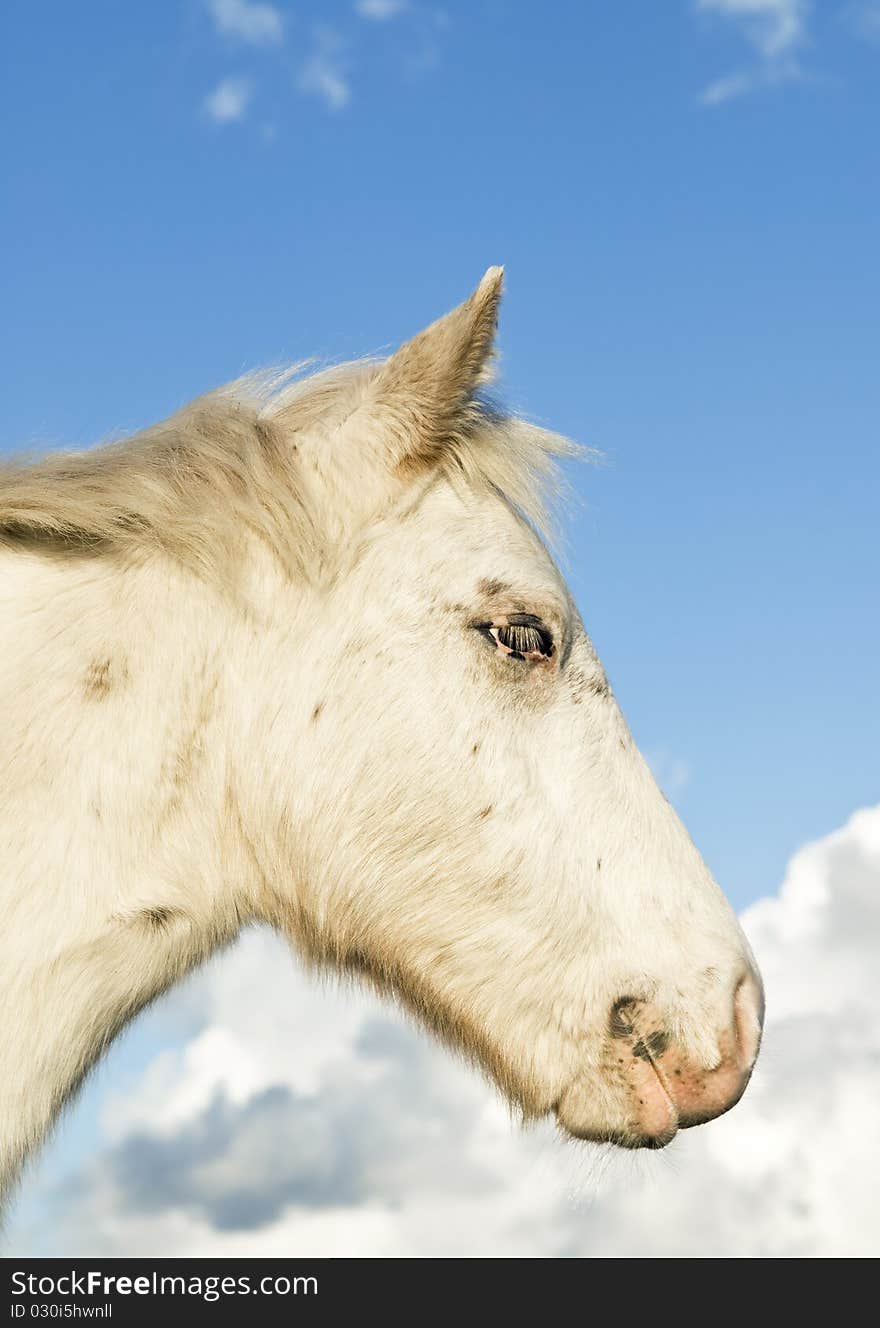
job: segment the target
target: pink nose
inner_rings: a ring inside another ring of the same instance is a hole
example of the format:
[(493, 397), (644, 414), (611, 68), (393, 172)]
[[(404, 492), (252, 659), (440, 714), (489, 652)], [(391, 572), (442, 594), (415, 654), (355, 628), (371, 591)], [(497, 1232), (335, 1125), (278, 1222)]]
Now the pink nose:
[(750, 972), (737, 984), (730, 1021), (717, 1038), (719, 1058), (709, 1069), (691, 1060), (665, 1033), (659, 1013), (647, 1004), (625, 998), (614, 1005), (609, 1028), (617, 1048), (616, 1059), (628, 1084), (631, 1109), (631, 1133), (637, 1146), (663, 1147), (679, 1129), (701, 1124), (727, 1111), (739, 1101), (747, 1085), (759, 1050), (764, 1010), (763, 991), (758, 977)]

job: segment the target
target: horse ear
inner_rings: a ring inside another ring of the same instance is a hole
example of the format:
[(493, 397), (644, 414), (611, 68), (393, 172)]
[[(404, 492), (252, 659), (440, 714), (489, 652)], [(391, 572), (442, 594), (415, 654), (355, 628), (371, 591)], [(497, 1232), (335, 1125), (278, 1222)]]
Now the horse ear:
[(491, 363), (503, 283), (503, 267), (491, 267), (468, 299), (399, 348), (380, 369), (370, 388), (370, 407), (381, 418), (383, 435), (390, 447), (392, 464), (404, 473), (432, 465), (438, 460), (451, 436), (467, 425), (476, 389), (491, 378)]

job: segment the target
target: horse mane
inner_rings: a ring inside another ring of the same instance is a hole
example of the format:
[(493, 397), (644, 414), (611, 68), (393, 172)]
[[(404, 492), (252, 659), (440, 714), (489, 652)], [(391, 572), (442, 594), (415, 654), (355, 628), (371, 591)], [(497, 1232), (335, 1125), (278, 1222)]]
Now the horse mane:
[[(126, 438), (76, 452), (57, 451), (35, 459), (15, 458), (0, 463), (0, 546), (40, 548), (58, 553), (135, 557), (159, 550), (206, 578), (224, 583), (234, 580), (245, 533), (260, 537), (292, 575), (313, 581), (328, 565), (331, 521), (307, 441), (322, 447), (356, 409), (377, 370), (376, 361), (360, 360), (306, 374), (303, 366), (250, 374), (195, 399), (164, 420)], [(450, 438), (436, 465), (452, 482), (502, 495), (547, 540), (552, 536), (551, 501), (562, 489), (557, 459), (577, 450), (566, 440), (503, 411), (480, 394), (474, 398), (466, 427)], [(350, 484), (359, 483), (354, 465)]]

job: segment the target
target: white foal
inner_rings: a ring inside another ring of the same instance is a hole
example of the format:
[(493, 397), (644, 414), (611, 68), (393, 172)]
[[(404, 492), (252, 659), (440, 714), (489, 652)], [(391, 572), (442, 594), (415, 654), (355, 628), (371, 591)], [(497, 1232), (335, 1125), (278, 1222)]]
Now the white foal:
[(636, 748), (567, 589), (540, 536), (540, 490), (563, 443), (486, 405), (478, 391), (488, 372), (501, 288), (501, 270), (491, 269), (470, 299), (380, 364), (356, 364), (284, 385), (251, 378), (200, 399), (163, 424), (122, 443), (0, 470), (0, 708), (0, 892), (4, 921), (0, 970), (0, 1172), (8, 1180), (115, 1033), (146, 1003), (256, 919), (276, 925), (309, 961), (362, 973), (478, 1062), (529, 1117), (551, 1112), (575, 1136), (652, 1147), (732, 1106), (744, 1089), (758, 1048), (762, 1013), (760, 980), (734, 915)]

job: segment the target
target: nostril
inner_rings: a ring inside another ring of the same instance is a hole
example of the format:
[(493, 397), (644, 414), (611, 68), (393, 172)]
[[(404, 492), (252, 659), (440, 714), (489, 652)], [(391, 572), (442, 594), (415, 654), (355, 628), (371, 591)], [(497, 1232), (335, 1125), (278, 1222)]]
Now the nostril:
[(739, 983), (734, 996), (735, 1023), (738, 1044), (744, 1066), (751, 1067), (757, 1056), (760, 1045), (764, 1014), (764, 997), (762, 984), (755, 973), (749, 972)]
[(624, 996), (617, 1000), (612, 1007), (609, 1018), (609, 1031), (612, 1037), (620, 1039), (630, 1037), (635, 1032), (635, 1022), (638, 1011), (639, 1003), (634, 996)]

